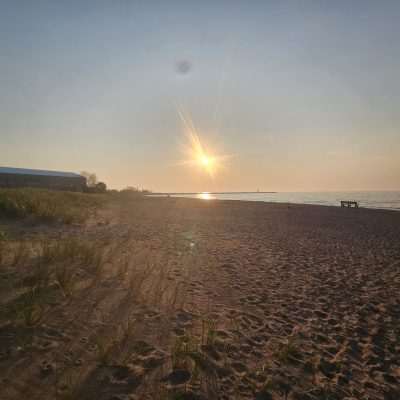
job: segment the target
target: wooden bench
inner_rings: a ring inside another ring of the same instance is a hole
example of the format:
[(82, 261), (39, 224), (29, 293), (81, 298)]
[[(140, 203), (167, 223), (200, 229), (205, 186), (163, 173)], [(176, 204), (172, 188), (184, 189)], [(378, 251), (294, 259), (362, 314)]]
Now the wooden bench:
[(350, 208), (352, 207), (359, 208), (359, 205), (357, 201), (341, 201), (341, 207), (345, 207)]

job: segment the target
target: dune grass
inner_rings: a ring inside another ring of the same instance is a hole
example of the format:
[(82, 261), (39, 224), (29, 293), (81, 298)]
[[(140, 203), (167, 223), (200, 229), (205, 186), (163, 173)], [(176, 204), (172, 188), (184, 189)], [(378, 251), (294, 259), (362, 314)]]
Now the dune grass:
[[(79, 286), (87, 287), (101, 279), (102, 269), (104, 261), (104, 252), (102, 247), (95, 243), (71, 238), (67, 239), (29, 243), (22, 241), (16, 244), (12, 244), (0, 241), (0, 259), (5, 270), (12, 268), (20, 273), (12, 275), (16, 278), (7, 280), (8, 285), (2, 289), (14, 294), (0, 310), (0, 317), (26, 327), (33, 327), (41, 323), (47, 312), (61, 293), (63, 299), (68, 300), (72, 297)], [(6, 252), (8, 257), (2, 256)]]
[(0, 189), (0, 216), (4, 216), (10, 218), (32, 218), (44, 222), (78, 223), (84, 221), (88, 215), (91, 209), (95, 208), (101, 204), (101, 195), (90, 195), (82, 193), (55, 191), (40, 189), (20, 188), (22, 189)]

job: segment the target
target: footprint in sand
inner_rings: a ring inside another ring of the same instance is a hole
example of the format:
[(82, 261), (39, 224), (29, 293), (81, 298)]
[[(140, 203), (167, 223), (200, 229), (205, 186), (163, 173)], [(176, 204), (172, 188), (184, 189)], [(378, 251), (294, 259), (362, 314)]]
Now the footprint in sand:
[(52, 374), (55, 370), (55, 367), (53, 363), (49, 362), (46, 360), (44, 360), (40, 365), (40, 374), (41, 378), (45, 378)]

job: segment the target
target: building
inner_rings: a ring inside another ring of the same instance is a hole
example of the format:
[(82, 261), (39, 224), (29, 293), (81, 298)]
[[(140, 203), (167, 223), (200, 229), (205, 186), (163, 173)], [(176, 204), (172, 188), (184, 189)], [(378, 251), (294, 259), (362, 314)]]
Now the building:
[(86, 178), (78, 174), (67, 172), (50, 171), (42, 170), (28, 169), (4, 167), (0, 167), (0, 187), (7, 188), (17, 188), (21, 187), (42, 188), (58, 190), (83, 191), (87, 188), (86, 182)]

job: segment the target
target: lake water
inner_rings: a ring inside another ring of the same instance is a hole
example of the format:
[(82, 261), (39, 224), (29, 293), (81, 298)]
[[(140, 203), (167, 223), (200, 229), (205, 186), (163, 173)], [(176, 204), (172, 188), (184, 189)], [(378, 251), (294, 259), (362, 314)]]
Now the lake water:
[(307, 204), (311, 204), (333, 206), (340, 206), (340, 200), (351, 200), (359, 202), (360, 207), (384, 209), (400, 210), (400, 191), (382, 191), (370, 192), (365, 191), (361, 192), (294, 192), (264, 193), (216, 194), (204, 193), (185, 195), (176, 195), (176, 197), (183, 197), (198, 198), (206, 200), (233, 200), (256, 201)]

